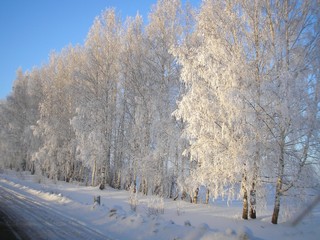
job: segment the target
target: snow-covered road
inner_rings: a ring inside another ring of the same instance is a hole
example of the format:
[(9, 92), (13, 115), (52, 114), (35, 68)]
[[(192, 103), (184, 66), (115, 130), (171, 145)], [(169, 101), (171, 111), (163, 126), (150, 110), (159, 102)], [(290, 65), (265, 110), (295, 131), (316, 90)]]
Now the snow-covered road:
[(18, 229), (31, 239), (66, 239), (70, 240), (75, 239), (111, 239), (94, 230), (84, 224), (70, 217), (65, 214), (33, 197), (16, 191), (5, 184), (0, 183), (0, 210), (10, 217), (9, 221), (14, 224), (14, 227)]

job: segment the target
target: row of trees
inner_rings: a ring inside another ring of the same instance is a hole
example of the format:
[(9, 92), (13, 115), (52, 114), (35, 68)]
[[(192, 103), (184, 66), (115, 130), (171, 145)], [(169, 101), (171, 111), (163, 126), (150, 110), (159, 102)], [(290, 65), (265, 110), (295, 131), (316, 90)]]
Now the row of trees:
[(307, 197), (311, 189), (319, 186), (319, 68), (320, 64), (319, 15), (320, 6), (318, 1), (282, 0), (246, 1), (240, 0), (218, 1), (209, 0), (203, 1), (200, 10), (196, 12), (188, 4), (182, 9), (180, 1), (159, 0), (149, 15), (149, 22), (146, 26), (139, 14), (123, 23), (113, 10), (107, 10), (94, 21), (84, 46), (69, 46), (60, 53), (51, 54), (49, 63), (30, 72), (18, 71), (12, 94), (0, 104), (0, 140), (1, 162), (4, 167), (26, 170), (58, 180), (85, 182), (102, 188), (106, 185), (120, 189), (132, 188), (145, 194), (155, 194), (166, 197), (188, 196), (196, 202), (200, 186), (204, 187), (213, 198), (226, 197), (230, 200), (241, 197), (243, 201), (243, 219), (255, 218), (257, 203), (269, 198), (261, 193), (268, 186), (274, 186), (274, 210), (272, 222), (277, 224), (281, 198), (285, 196), (296, 196)]
[(181, 39), (183, 29), (182, 25), (184, 16), (179, 1), (161, 1), (151, 11), (149, 24), (145, 26), (141, 17), (129, 18), (123, 24), (113, 9), (107, 10), (96, 18), (88, 34), (84, 46), (69, 46), (60, 53), (52, 53), (49, 62), (40, 68), (24, 73), (19, 69), (12, 93), (6, 100), (1, 102), (1, 151), (3, 152), (2, 163), (7, 167), (37, 172), (53, 179), (69, 181), (74, 180), (87, 182), (93, 185), (109, 186), (128, 189), (131, 184), (145, 193), (151, 192), (165, 196), (177, 195), (177, 184), (185, 141), (180, 139), (181, 126), (170, 116), (176, 107), (176, 102), (181, 92), (179, 67), (169, 49)]

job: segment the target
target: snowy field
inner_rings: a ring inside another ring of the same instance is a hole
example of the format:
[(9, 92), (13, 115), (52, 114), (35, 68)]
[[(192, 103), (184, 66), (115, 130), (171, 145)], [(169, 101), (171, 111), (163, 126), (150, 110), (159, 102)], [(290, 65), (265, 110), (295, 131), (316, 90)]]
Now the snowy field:
[[(319, 239), (320, 233), (320, 206), (318, 206), (294, 228), (289, 221), (274, 225), (270, 223), (272, 206), (268, 207), (262, 214), (258, 212), (258, 219), (245, 221), (241, 219), (241, 202), (233, 202), (229, 207), (224, 201), (217, 201), (210, 205), (200, 204), (196, 205), (185, 202), (167, 199), (162, 202), (154, 197), (147, 197), (140, 195), (135, 199), (137, 204), (136, 212), (131, 209), (129, 192), (116, 190), (109, 188), (102, 191), (97, 188), (84, 186), (75, 183), (55, 182), (25, 173), (18, 173), (4, 170), (0, 175), (0, 190), (15, 194), (21, 203), (28, 201), (47, 208), (47, 219), (65, 218), (77, 224), (76, 229), (80, 226), (88, 236), (81, 236), (72, 235), (73, 226), (68, 224), (59, 227), (66, 229), (70, 228), (68, 239), (73, 236), (73, 239), (90, 239), (89, 234), (112, 239), (173, 239), (247, 239), (302, 239), (306, 240)], [(94, 196), (101, 196), (101, 206), (93, 204)], [(47, 229), (43, 228), (45, 233)]]

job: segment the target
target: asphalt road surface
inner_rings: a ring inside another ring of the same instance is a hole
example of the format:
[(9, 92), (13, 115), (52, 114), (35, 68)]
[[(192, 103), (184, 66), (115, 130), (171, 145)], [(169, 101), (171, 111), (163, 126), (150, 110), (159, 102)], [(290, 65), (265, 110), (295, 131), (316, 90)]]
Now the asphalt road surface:
[(4, 213), (0, 211), (0, 239), (11, 240), (22, 240), (30, 239), (26, 236), (22, 234), (24, 233), (19, 233), (14, 225), (14, 223), (10, 223), (9, 219), (8, 218)]
[(104, 240), (111, 239), (78, 221), (66, 215), (34, 198), (31, 196), (26, 196), (11, 189), (6, 187), (5, 184), (0, 183), (0, 239), (24, 239), (22, 240), (35, 239), (40, 240), (44, 239), (49, 240), (61, 240), (65, 239), (70, 240), (82, 240), (80, 239), (88, 240), (92, 239), (97, 240)]

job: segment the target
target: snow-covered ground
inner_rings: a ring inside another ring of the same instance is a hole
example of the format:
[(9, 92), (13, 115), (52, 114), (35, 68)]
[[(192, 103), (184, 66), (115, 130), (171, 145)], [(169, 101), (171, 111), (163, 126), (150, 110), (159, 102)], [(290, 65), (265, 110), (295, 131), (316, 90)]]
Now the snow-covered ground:
[[(320, 205), (316, 208), (294, 228), (289, 221), (276, 225), (270, 224), (271, 214), (271, 207), (263, 212), (258, 219), (245, 221), (241, 219), (241, 202), (234, 202), (228, 207), (225, 202), (217, 201), (211, 205), (195, 204), (167, 199), (162, 202), (158, 198), (138, 195), (136, 212), (131, 210), (129, 192), (116, 190), (109, 188), (102, 191), (93, 187), (82, 186), (78, 184), (61, 182), (55, 183), (49, 180), (28, 174), (5, 171), (0, 174), (0, 189), (2, 193), (15, 194), (19, 200), (12, 200), (18, 205), (25, 202), (26, 207), (33, 202), (40, 208), (32, 211), (37, 219), (37, 212), (46, 217), (48, 223), (44, 222), (42, 227), (43, 233), (47, 233), (46, 224), (52, 223), (56, 229), (66, 229), (60, 233), (67, 234), (65, 239), (91, 239), (97, 238), (126, 239), (244, 239), (311, 239), (319, 239), (320, 233)], [(93, 204), (94, 196), (101, 196), (101, 206)], [(45, 237), (49, 239), (63, 238), (63, 236), (56, 236), (51, 231)], [(81, 236), (77, 236), (73, 228), (78, 229)], [(31, 214), (20, 210), (18, 214)], [(62, 225), (63, 218), (69, 223)], [(165, 212), (161, 213), (162, 207)]]

